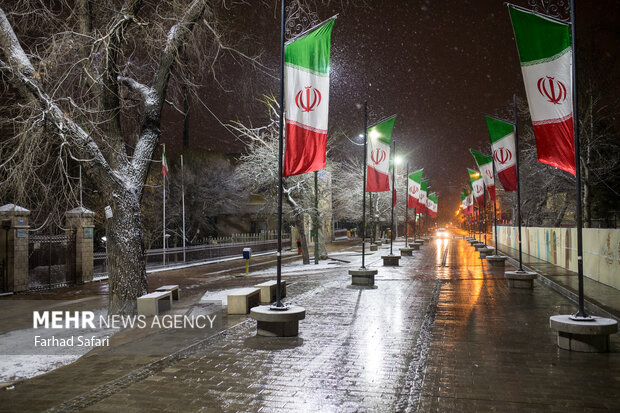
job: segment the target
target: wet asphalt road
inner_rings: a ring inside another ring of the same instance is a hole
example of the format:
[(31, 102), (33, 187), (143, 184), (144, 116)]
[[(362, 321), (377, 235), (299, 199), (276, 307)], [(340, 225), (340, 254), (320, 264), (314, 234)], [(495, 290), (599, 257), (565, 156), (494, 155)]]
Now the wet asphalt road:
[[(292, 268), (283, 272), (288, 284), (288, 302), (306, 307), (307, 317), (300, 324), (300, 337), (287, 339), (255, 337), (255, 322), (242, 316), (228, 316), (219, 330), (207, 337), (167, 330), (139, 338), (129, 333), (116, 335), (115, 349), (94, 353), (56, 371), (16, 385), (14, 389), (0, 391), (0, 411), (43, 411), (138, 412), (154, 410), (180, 412), (257, 411), (349, 412), (440, 411), (608, 411), (620, 405), (619, 391), (620, 365), (617, 335), (612, 338), (613, 353), (601, 355), (570, 353), (557, 348), (547, 320), (550, 315), (574, 311), (564, 298), (538, 284), (533, 291), (509, 291), (501, 270), (491, 269), (463, 239), (432, 240), (412, 257), (402, 257), (400, 267), (383, 267), (379, 256), (390, 251), (385, 247), (367, 257), (367, 265), (378, 270), (375, 289), (351, 287), (347, 270), (360, 266), (359, 248), (344, 250), (334, 257), (351, 263), (337, 261), (316, 271)], [(224, 273), (201, 277), (197, 268), (190, 275), (160, 274), (162, 284), (184, 276), (187, 303), (204, 291), (252, 284), (274, 277), (268, 272), (249, 280)], [(130, 356), (116, 350), (131, 345), (141, 353)]]

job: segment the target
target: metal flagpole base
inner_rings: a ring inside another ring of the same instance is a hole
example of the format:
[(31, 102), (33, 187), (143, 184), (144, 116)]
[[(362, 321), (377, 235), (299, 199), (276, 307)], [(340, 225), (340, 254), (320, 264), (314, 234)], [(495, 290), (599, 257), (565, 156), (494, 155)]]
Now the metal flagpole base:
[(589, 315), (583, 315), (578, 312), (569, 316), (570, 319), (574, 321), (585, 322), (591, 322), (595, 321), (595, 318)]
[(278, 302), (274, 304), (269, 306), (269, 309), (275, 311), (284, 311), (288, 310), (288, 306), (280, 302)]
[(561, 315), (551, 316), (549, 320), (551, 329), (557, 331), (557, 343), (558, 347), (566, 350), (572, 351), (594, 353), (609, 352), (611, 348), (610, 341), (610, 335), (618, 333), (618, 322), (614, 319), (592, 316), (576, 315)]

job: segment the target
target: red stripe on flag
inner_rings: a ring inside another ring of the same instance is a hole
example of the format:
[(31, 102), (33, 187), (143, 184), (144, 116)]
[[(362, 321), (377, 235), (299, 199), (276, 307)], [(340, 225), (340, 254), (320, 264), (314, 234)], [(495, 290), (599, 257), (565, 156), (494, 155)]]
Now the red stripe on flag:
[(418, 206), (417, 199), (414, 197), (410, 195), (408, 197), (408, 208), (417, 208)]
[(325, 168), (326, 164), (326, 146), (327, 134), (309, 130), (287, 121), (286, 128), (286, 149), (283, 176), (291, 176), (319, 170)]
[(575, 162), (573, 124), (573, 117), (572, 116), (561, 122), (541, 124), (534, 124), (533, 129), (536, 139), (538, 161), (550, 165), (568, 172), (575, 175)]
[(484, 203), (484, 192), (483, 195), (476, 197), (475, 198), (476, 202), (477, 202), (479, 207), (482, 207)]
[(490, 197), (492, 201), (495, 201), (495, 186), (489, 186), (491, 187), (487, 187), (487, 189), (489, 193)]
[(367, 183), (366, 192), (381, 192), (390, 190), (389, 175), (378, 171), (370, 166), (367, 166)]
[(499, 172), (498, 173), (498, 177), (505, 191), (517, 191), (517, 176), (516, 165)]

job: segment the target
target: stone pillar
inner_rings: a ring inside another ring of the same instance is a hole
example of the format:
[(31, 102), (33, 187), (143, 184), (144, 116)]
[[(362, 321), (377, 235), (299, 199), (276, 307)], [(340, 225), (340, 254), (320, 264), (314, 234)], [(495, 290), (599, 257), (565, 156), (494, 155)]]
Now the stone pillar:
[(0, 254), (1, 260), (6, 266), (6, 280), (3, 280), (4, 284), (0, 288), (8, 292), (16, 292), (28, 290), (28, 252), (29, 247), (28, 236), (28, 218), (30, 211), (22, 207), (17, 206), (13, 204), (6, 204), (0, 208), (0, 219), (2, 226), (0, 246)]
[(65, 213), (67, 230), (67, 236), (71, 233), (75, 234), (75, 263), (73, 263), (75, 267), (76, 283), (81, 284), (93, 281), (93, 252), (94, 212), (82, 207), (77, 207)]

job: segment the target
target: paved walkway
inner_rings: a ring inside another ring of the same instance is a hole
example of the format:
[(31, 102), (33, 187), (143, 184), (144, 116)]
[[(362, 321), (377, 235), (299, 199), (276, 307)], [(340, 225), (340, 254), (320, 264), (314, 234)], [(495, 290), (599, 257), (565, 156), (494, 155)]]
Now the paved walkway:
[[(574, 272), (523, 253), (523, 265), (532, 271), (537, 272), (541, 277), (540, 281), (577, 303), (578, 285), (578, 274)], [(620, 321), (620, 290), (584, 276), (584, 295), (586, 302), (586, 310), (595, 315), (613, 318)], [(518, 265), (518, 250), (513, 249), (505, 246), (500, 246), (501, 253), (507, 255), (515, 260), (514, 265)]]
[[(368, 265), (379, 270), (376, 289), (352, 288), (347, 270), (359, 266), (360, 254), (352, 250), (337, 257), (352, 263), (337, 262), (319, 271), (286, 271), (288, 302), (307, 307), (307, 318), (300, 323), (300, 337), (289, 339), (255, 337), (255, 322), (242, 316), (226, 317), (221, 327), (209, 337), (197, 337), (168, 330), (141, 337), (128, 334), (117, 339), (116, 349), (129, 345), (143, 350), (143, 354), (130, 357), (111, 350), (94, 353), (45, 375), (15, 385), (13, 389), (0, 391), (0, 411), (42, 411), (139, 412), (151, 410), (182, 412), (257, 411), (388, 411), (606, 411), (620, 406), (620, 395), (617, 388), (620, 371), (620, 337), (612, 337), (612, 354), (570, 353), (556, 347), (554, 334), (548, 327), (549, 315), (574, 312), (573, 303), (537, 282), (533, 291), (508, 290), (501, 270), (489, 267), (463, 239), (433, 241), (412, 257), (402, 257), (400, 268), (382, 268), (379, 255), (387, 252), (385, 248), (367, 258)], [(229, 276), (199, 277), (187, 285), (186, 301), (207, 289), (249, 285), (246, 279)], [(170, 341), (178, 342), (167, 350), (168, 356), (149, 356), (150, 350)]]

